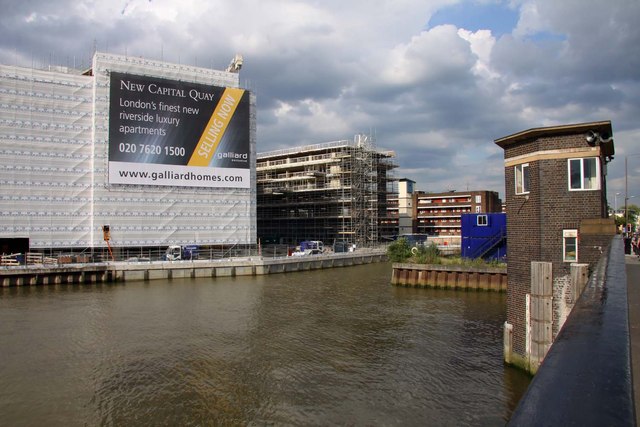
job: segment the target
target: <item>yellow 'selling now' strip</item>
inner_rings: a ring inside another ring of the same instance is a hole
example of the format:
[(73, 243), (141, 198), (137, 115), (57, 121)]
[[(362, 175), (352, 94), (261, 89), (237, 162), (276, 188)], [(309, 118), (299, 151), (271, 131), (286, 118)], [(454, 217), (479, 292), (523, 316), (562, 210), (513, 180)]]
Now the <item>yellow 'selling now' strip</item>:
[(221, 98), (214, 111), (188, 163), (188, 166), (208, 166), (211, 160), (244, 93), (244, 89), (230, 88), (225, 88)]

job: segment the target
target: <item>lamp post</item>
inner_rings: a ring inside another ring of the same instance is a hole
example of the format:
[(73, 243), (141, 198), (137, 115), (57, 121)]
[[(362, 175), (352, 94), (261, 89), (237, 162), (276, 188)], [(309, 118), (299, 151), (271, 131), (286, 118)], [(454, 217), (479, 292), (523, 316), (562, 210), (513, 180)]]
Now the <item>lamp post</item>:
[(617, 212), (617, 196), (621, 195), (621, 193), (619, 192), (614, 194), (614, 216), (616, 216)]
[(625, 231), (625, 236), (627, 236), (628, 214), (628, 199), (629, 199), (636, 196), (629, 197), (628, 194), (628, 159), (629, 157), (640, 156), (640, 153), (633, 153), (635, 154), (630, 154), (625, 156), (625, 168), (624, 166), (625, 172), (625, 208), (624, 206), (625, 212), (625, 225), (624, 223)]

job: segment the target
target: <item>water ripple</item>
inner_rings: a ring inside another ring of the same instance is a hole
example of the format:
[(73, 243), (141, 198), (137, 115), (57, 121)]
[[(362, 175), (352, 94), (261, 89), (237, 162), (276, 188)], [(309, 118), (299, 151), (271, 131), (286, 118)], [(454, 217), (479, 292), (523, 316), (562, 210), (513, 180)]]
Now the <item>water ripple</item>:
[(378, 265), (252, 278), (223, 278), (140, 283), (112, 286), (68, 286), (0, 290), (0, 425), (333, 425), (503, 425), (529, 380), (526, 376), (502, 366), (501, 326), (504, 321), (505, 299), (503, 295), (394, 288), (388, 285), (389, 265)]

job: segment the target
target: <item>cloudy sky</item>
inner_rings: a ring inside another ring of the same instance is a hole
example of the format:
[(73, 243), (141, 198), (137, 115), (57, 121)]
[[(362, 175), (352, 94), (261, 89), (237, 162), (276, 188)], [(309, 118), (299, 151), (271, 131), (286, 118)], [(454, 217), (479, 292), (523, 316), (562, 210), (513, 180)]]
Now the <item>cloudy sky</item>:
[(374, 133), (377, 147), (395, 151), (399, 167), (395, 176), (413, 179), (421, 191), (432, 191), (489, 189), (504, 193), (503, 151), (493, 143), (495, 139), (534, 127), (605, 120), (612, 120), (617, 155), (608, 168), (609, 204), (624, 205), (625, 160), (627, 156), (630, 203), (640, 203), (640, 0), (497, 0), (141, 0), (0, 0), (0, 63), (38, 67), (52, 65), (87, 67), (94, 49), (224, 70), (235, 53), (242, 53), (245, 63), (240, 75), (242, 85), (256, 92), (258, 101), (258, 152), (351, 138), (357, 133)]

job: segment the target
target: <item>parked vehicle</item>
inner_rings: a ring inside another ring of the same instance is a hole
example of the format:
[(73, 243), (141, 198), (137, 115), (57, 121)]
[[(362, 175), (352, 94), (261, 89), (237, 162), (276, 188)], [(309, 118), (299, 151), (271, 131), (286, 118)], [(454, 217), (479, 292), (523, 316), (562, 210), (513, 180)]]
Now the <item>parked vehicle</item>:
[(293, 252), (291, 256), (303, 256), (318, 255), (322, 253), (323, 252), (317, 249), (307, 249), (305, 250), (298, 250)]
[(324, 249), (324, 245), (322, 241), (312, 240), (308, 240), (310, 241), (302, 241), (300, 244), (300, 250), (302, 251), (315, 249), (320, 251), (321, 253)]
[(169, 261), (184, 260), (189, 260), (198, 259), (199, 253), (199, 247), (196, 245), (187, 245), (183, 246), (177, 245), (173, 245), (168, 247), (165, 254), (164, 259)]
[(297, 249), (290, 255), (295, 256), (302, 256), (315, 255), (322, 254), (324, 250), (324, 245), (322, 241), (303, 241)]

